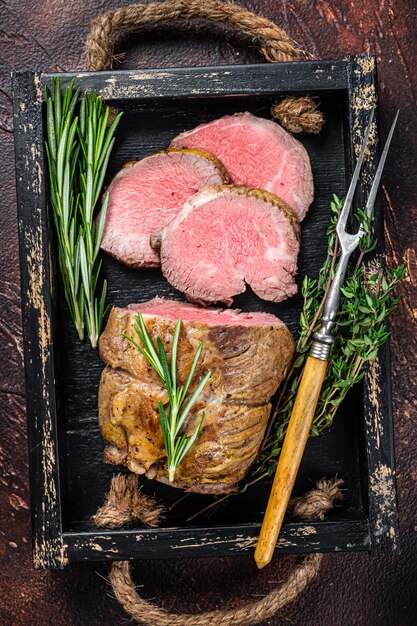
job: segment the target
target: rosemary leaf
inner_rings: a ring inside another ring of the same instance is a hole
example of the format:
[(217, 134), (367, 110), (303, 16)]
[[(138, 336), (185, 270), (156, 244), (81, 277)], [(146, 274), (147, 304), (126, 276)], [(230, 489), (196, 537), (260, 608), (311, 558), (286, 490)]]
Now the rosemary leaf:
[(186, 381), (181, 393), (181, 402), (185, 397), (187, 393), (195, 371), (203, 346), (201, 344), (197, 349)]
[[(177, 355), (179, 336), (181, 328), (181, 320), (177, 320), (175, 328), (171, 348), (171, 378), (173, 387), (176, 387), (177, 382), (176, 367)], [(180, 397), (181, 397), (183, 389), (181, 387)]]
[[(182, 414), (178, 425), (176, 434), (197, 400), (211, 376), (211, 372), (208, 372), (200, 383), (196, 390), (192, 395), (185, 407)], [(185, 396), (185, 393), (183, 392), (182, 396)], [(202, 348), (202, 346), (199, 347)]]

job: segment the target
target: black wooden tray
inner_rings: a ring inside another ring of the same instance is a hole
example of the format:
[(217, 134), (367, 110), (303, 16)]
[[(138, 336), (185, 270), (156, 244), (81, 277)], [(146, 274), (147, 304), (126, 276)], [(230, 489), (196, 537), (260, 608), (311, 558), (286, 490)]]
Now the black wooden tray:
[[(241, 554), (254, 548), (270, 486), (269, 480), (234, 498), (210, 519), (198, 518), (191, 526), (185, 518), (212, 500), (208, 496), (192, 495), (170, 512), (162, 528), (152, 529), (97, 530), (89, 519), (102, 502), (116, 468), (102, 463), (103, 442), (97, 427), (97, 388), (103, 364), (90, 346), (79, 342), (69, 320), (56, 270), (51, 216), (45, 201), (44, 114), (44, 85), (50, 83), (52, 75), (24, 72), (14, 74), (14, 109), (23, 319), (24, 325), (34, 565), (39, 568), (61, 568), (70, 561)], [(324, 259), (331, 194), (344, 195), (371, 106), (377, 103), (375, 61), (373, 57), (352, 57), (348, 60), (116, 72), (60, 74), (64, 84), (73, 77), (84, 90), (96, 89), (109, 103), (124, 111), (110, 165), (109, 178), (128, 160), (138, 159), (164, 147), (180, 131), (225, 114), (247, 110), (267, 118), (270, 104), (281, 94), (317, 94), (327, 122), (320, 136), (300, 136), (311, 157), (317, 197), (302, 227), (303, 243), (299, 266), (299, 284), (305, 273), (315, 276)], [(306, 524), (293, 521), (284, 523), (277, 551), (289, 552), (369, 550), (374, 553), (389, 553), (397, 547), (397, 521), (390, 397), (389, 349), (384, 346), (378, 359), (368, 367), (364, 383), (354, 389), (338, 413), (333, 427), (321, 437), (310, 438), (294, 490), (298, 493), (310, 488), (313, 480), (337, 475), (345, 479), (345, 500), (324, 520)], [(103, 267), (109, 283), (108, 302), (120, 306), (149, 299), (155, 295), (178, 296), (158, 271), (132, 271), (106, 256)], [(296, 333), (301, 297), (276, 306), (248, 293), (236, 299), (235, 305), (244, 309), (276, 312)], [(177, 499), (182, 492), (141, 478), (146, 493), (154, 493), (168, 503)], [(374, 171), (378, 140), (374, 141), (356, 201), (359, 207)], [(373, 271), (383, 263), (382, 215), (378, 211), (379, 248), (371, 262)]]

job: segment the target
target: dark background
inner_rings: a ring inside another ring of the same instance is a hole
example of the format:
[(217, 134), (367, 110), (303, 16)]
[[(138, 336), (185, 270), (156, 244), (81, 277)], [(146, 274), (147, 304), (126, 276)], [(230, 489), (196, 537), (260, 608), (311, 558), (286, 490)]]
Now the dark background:
[[(416, 517), (417, 493), (416, 386), (415, 367), (417, 304), (416, 220), (417, 216), (416, 156), (417, 152), (417, 4), (411, 0), (244, 0), (240, 4), (275, 21), (316, 58), (340, 58), (349, 53), (373, 53), (378, 56), (381, 126), (385, 134), (397, 108), (401, 108), (400, 120), (384, 178), (387, 252), (392, 262), (405, 262), (409, 273), (401, 288), (403, 299), (392, 320), (392, 360), (401, 550), (395, 557), (370, 557), (367, 553), (326, 555), (320, 574), (298, 599), (267, 624), (328, 625), (406, 626), (417, 623), (417, 570)], [(0, 0), (0, 449), (0, 625), (114, 625), (126, 623), (126, 615), (113, 598), (106, 577), (107, 565), (76, 564), (61, 572), (34, 572), (31, 563), (27, 450), (21, 328), (10, 71), (14, 69), (73, 70), (84, 68), (83, 45), (91, 19), (98, 13), (127, 2), (59, 0)], [(270, 591), (285, 575), (292, 563), (292, 557), (278, 557), (269, 568), (256, 574), (249, 557), (200, 560), (150, 561), (137, 566), (137, 580), (143, 594), (173, 611), (190, 611), (237, 606)], [(261, 60), (253, 43), (199, 23), (186, 27), (151, 30), (121, 40), (117, 51), (129, 50), (123, 67), (158, 67), (255, 62)]]

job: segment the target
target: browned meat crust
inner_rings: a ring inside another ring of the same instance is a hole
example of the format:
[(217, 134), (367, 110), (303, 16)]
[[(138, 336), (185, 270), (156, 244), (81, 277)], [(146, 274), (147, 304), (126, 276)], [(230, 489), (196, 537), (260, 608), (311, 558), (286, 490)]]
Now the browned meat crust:
[[(180, 382), (184, 382), (197, 346), (203, 341), (205, 347), (196, 375), (196, 384), (209, 368), (212, 372), (212, 376), (192, 414), (186, 421), (184, 432), (192, 434), (204, 410), (205, 418), (199, 438), (178, 469), (174, 486), (201, 493), (224, 493), (234, 490), (255, 458), (262, 440), (270, 412), (270, 399), (285, 375), (294, 353), (294, 343), (288, 328), (277, 320), (277, 324), (258, 326), (242, 326), (238, 325), (212, 326), (187, 321), (183, 323), (178, 352), (178, 376)], [(102, 375), (99, 393), (99, 416), (101, 432), (110, 444), (105, 455), (106, 462), (122, 463), (135, 472), (166, 482), (165, 456), (158, 415), (158, 400), (167, 403), (167, 396), (156, 374), (140, 354), (121, 334), (126, 333), (134, 338), (134, 314), (133, 310), (113, 308), (99, 345), (101, 358), (108, 364)], [(145, 322), (151, 337), (160, 336), (168, 350), (176, 321), (160, 317), (145, 316)]]

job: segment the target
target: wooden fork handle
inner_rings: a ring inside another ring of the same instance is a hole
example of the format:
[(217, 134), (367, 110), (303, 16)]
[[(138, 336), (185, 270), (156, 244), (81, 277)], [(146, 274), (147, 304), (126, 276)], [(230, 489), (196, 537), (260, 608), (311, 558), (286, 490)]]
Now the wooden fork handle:
[(291, 415), (279, 460), (267, 507), (257, 544), (255, 551), (255, 560), (258, 568), (262, 568), (269, 563), (272, 558), (288, 503), (299, 468), (309, 434), (327, 367), (327, 361), (322, 360), (308, 356)]

